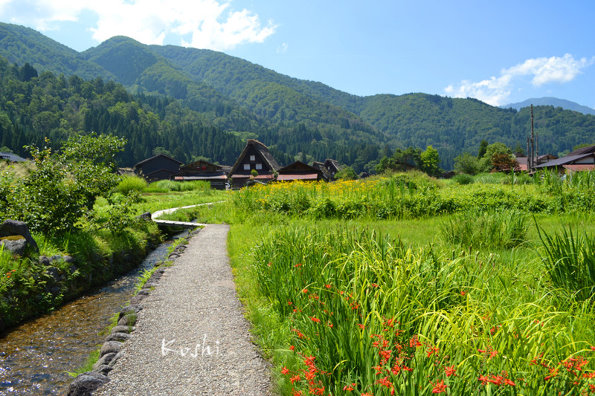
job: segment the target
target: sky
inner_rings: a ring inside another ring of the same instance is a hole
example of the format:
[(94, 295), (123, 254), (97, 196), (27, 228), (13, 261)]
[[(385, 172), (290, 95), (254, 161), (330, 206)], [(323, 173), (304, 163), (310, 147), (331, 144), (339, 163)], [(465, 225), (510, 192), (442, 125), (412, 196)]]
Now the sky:
[(0, 21), (28, 26), (77, 51), (83, 51), (117, 35), (125, 35), (146, 44), (168, 44), (216, 50), (239, 57), (292, 77), (321, 82), (334, 88), (359, 96), (421, 92), (453, 97), (473, 97), (493, 105), (502, 105), (539, 97), (551, 96), (569, 100), (595, 108), (595, 3), (591, 0), (395, 0), (104, 0), (0, 0)]

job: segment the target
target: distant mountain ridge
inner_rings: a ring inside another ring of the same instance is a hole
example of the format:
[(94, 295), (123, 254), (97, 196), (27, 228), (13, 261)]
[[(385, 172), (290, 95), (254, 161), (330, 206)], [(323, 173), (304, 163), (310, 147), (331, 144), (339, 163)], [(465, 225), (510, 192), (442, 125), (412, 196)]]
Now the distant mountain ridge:
[[(40, 71), (50, 71), (59, 74), (76, 75), (89, 80), (100, 78), (121, 83), (133, 94), (148, 96), (160, 95), (177, 100), (180, 105), (200, 115), (201, 119), (225, 132), (243, 138), (258, 138), (278, 153), (303, 161), (320, 160), (330, 152), (358, 170), (370, 170), (379, 159), (395, 148), (434, 146), (439, 152), (442, 167), (451, 169), (455, 157), (464, 151), (476, 152), (481, 140), (523, 146), (529, 127), (529, 111), (494, 107), (474, 99), (451, 98), (420, 93), (360, 97), (343, 92), (318, 82), (296, 79), (236, 57), (215, 51), (174, 46), (145, 45), (127, 37), (118, 36), (80, 53), (54, 41), (31, 29), (0, 22), (0, 55), (19, 65), (28, 62)], [(538, 106), (535, 111), (537, 128), (541, 137), (540, 148), (555, 154), (572, 149), (575, 145), (592, 141), (595, 131), (595, 117), (557, 108)], [(168, 111), (168, 117), (173, 117), (174, 111)]]
[(567, 110), (577, 111), (583, 114), (595, 115), (595, 109), (567, 100), (553, 97), (544, 97), (540, 98), (531, 98), (521, 102), (517, 103), (511, 103), (500, 107), (505, 108), (513, 108), (519, 110), (525, 107), (529, 107), (531, 104), (535, 106), (549, 106), (560, 107)]

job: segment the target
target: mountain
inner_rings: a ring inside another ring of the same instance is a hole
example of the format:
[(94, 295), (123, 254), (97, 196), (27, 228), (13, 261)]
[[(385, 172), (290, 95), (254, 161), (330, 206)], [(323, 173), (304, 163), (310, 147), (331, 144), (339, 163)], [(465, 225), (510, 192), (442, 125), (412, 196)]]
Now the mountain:
[[(335, 89), (321, 83), (297, 79), (220, 52), (174, 46), (145, 45), (126, 37), (115, 37), (81, 53), (72, 50), (30, 29), (8, 24), (0, 24), (0, 55), (19, 65), (30, 64), (41, 72), (45, 71), (92, 80), (91, 86), (98, 87), (111, 80), (121, 83), (132, 96), (129, 100), (155, 113), (164, 124), (154, 132), (162, 135), (170, 126), (197, 123), (213, 130), (216, 136), (232, 136), (240, 139), (257, 138), (269, 146), (280, 162), (321, 160), (330, 156), (359, 170), (372, 170), (382, 156), (397, 148), (434, 146), (439, 152), (442, 168), (451, 169), (456, 156), (465, 151), (476, 153), (481, 141), (502, 142), (513, 148), (524, 147), (530, 125), (528, 109), (497, 108), (474, 99), (459, 99), (423, 94), (356, 96)], [(577, 144), (592, 142), (595, 129), (595, 117), (547, 105), (535, 107), (535, 127), (540, 136), (540, 149), (555, 154), (570, 150)], [(175, 138), (160, 139), (161, 147), (185, 158), (206, 154), (223, 159), (222, 153), (211, 146), (208, 153), (200, 152), (200, 146), (176, 144)], [(122, 123), (113, 120), (113, 106), (121, 110), (137, 106), (112, 104), (103, 108), (106, 116), (90, 123), (74, 124), (102, 132), (104, 128), (126, 129)], [(0, 103), (0, 120), (12, 110), (10, 103)], [(98, 99), (111, 103), (112, 97), (106, 96), (97, 88)], [(135, 147), (131, 159), (140, 156), (147, 149)], [(139, 144), (143, 142), (136, 131), (129, 132)], [(74, 103), (78, 91), (73, 87)], [(76, 86), (82, 83), (68, 80)]]
[(71, 75), (75, 74), (84, 79), (92, 79), (99, 77), (106, 79), (114, 79), (113, 75), (98, 65), (82, 60), (78, 52), (53, 40), (30, 28), (0, 22), (0, 55), (7, 59), (11, 63), (15, 63), (22, 66), (27, 63), (39, 70), (46, 70), (58, 74)]
[(518, 103), (514, 103), (503, 106), (500, 107), (505, 108), (513, 108), (519, 111), (521, 108), (528, 107), (532, 104), (535, 106), (550, 106), (557, 107), (582, 113), (582, 114), (595, 115), (595, 109), (585, 106), (579, 104), (568, 100), (551, 97), (545, 97), (541, 98), (532, 98)]

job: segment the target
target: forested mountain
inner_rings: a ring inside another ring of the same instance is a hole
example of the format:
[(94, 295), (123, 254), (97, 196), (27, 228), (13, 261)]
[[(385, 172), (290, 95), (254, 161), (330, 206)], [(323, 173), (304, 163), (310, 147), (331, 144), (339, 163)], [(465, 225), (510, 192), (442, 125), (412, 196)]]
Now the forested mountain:
[(533, 98), (517, 103), (511, 103), (500, 107), (505, 108), (511, 108), (519, 110), (525, 107), (530, 107), (531, 105), (538, 106), (547, 106), (560, 107), (567, 110), (571, 110), (579, 112), (584, 114), (595, 115), (595, 109), (585, 106), (579, 104), (568, 100), (552, 97), (545, 97), (541, 98)]
[(74, 75), (67, 78), (63, 75), (57, 76), (50, 72), (44, 72), (37, 76), (37, 71), (27, 65), (20, 67), (12, 66), (0, 56), (0, 146), (7, 146), (24, 157), (27, 153), (23, 146), (33, 144), (43, 147), (45, 137), (49, 138), (53, 147), (57, 147), (70, 136), (79, 131), (95, 131), (124, 137), (129, 141), (120, 157), (120, 165), (129, 166), (152, 155), (156, 151), (166, 151), (182, 161), (189, 162), (196, 155), (202, 155), (223, 163), (233, 163), (243, 147), (243, 143), (240, 138), (204, 122), (201, 115), (181, 105), (179, 101), (165, 97), (130, 95), (122, 85), (112, 81), (104, 82), (101, 78), (85, 81)]
[(78, 52), (55, 41), (30, 28), (0, 22), (0, 55), (7, 59), (11, 63), (22, 65), (28, 63), (38, 70), (45, 70), (60, 74), (71, 75), (75, 74), (84, 79), (92, 79), (98, 77), (105, 79), (114, 79), (113, 75), (98, 65), (83, 60)]
[[(463, 151), (476, 153), (481, 140), (492, 142), (500, 141), (511, 147), (523, 147), (530, 126), (528, 111), (497, 108), (473, 99), (457, 99), (423, 94), (356, 96), (332, 88), (320, 83), (296, 79), (220, 52), (171, 46), (148, 46), (126, 37), (115, 37), (82, 53), (70, 49), (32, 30), (14, 25), (0, 24), (0, 54), (19, 66), (17, 70), (22, 81), (26, 61), (41, 72), (47, 70), (57, 73), (53, 78), (70, 83), (73, 74), (91, 81), (81, 81), (82, 86), (107, 85), (112, 79), (125, 86), (128, 97), (123, 101), (113, 102), (111, 95), (96, 89), (88, 109), (103, 108), (106, 121), (82, 125), (100, 132), (124, 133), (124, 123), (113, 126), (113, 106), (136, 106), (157, 116), (159, 127), (146, 132), (149, 137), (153, 132), (160, 143), (153, 144), (148, 136), (146, 140), (151, 148), (132, 148), (127, 161), (138, 159), (141, 151), (149, 152), (156, 147), (163, 147), (173, 153), (177, 149), (181, 160), (199, 155), (230, 163), (221, 153), (192, 144), (176, 143), (181, 125), (210, 128), (235, 142), (247, 138), (258, 138), (269, 146), (282, 164), (298, 158), (307, 161), (324, 159), (330, 157), (351, 165), (358, 171), (372, 169), (381, 157), (396, 148), (433, 146), (439, 151), (442, 168), (451, 169), (455, 157)], [(535, 110), (536, 130), (540, 137), (540, 151), (560, 154), (578, 144), (592, 142), (595, 134), (595, 117), (548, 106), (537, 106)], [(9, 105), (0, 102), (0, 119), (8, 113)], [(138, 136), (142, 129), (133, 133), (136, 145), (146, 143)], [(66, 95), (77, 95), (76, 88), (68, 86)], [(28, 133), (48, 134), (32, 126)], [(37, 117), (35, 109), (29, 108), (29, 117)], [(73, 98), (61, 98), (66, 104)], [(87, 100), (91, 100), (83, 94), (77, 94)]]

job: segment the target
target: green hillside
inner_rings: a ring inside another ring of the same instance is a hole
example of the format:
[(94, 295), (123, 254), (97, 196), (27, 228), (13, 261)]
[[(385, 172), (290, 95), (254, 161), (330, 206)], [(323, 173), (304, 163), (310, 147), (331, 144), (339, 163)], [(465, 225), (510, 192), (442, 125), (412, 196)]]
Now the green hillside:
[(71, 75), (75, 74), (85, 79), (92, 79), (96, 77), (107, 79), (115, 78), (111, 73), (96, 64), (88, 62), (81, 58), (78, 52), (59, 43), (30, 28), (0, 22), (0, 55), (7, 59), (11, 63), (15, 63), (22, 66), (27, 62), (40, 71), (50, 71), (57, 74)]
[[(115, 37), (82, 53), (70, 49), (30, 29), (14, 25), (0, 24), (0, 54), (21, 67), (27, 62), (39, 70), (80, 77), (84, 80), (113, 80), (123, 84), (133, 100), (147, 107), (146, 102), (167, 104), (164, 108), (150, 109), (171, 125), (195, 122), (212, 127), (237, 139), (258, 138), (268, 145), (283, 163), (296, 159), (311, 161), (330, 157), (354, 166), (357, 171), (371, 170), (382, 156), (397, 148), (433, 146), (439, 151), (442, 167), (450, 170), (456, 156), (465, 151), (476, 153), (481, 141), (502, 142), (511, 147), (524, 147), (529, 128), (529, 111), (497, 108), (474, 99), (456, 99), (419, 93), (402, 95), (379, 95), (360, 97), (336, 90), (321, 83), (296, 79), (238, 58), (214, 51), (170, 46), (148, 46), (126, 37)], [(558, 154), (568, 151), (578, 144), (591, 142), (595, 133), (595, 117), (548, 106), (537, 106), (535, 110), (535, 126), (540, 138), (540, 151)], [(178, 145), (184, 159), (203, 154), (186, 145)], [(100, 122), (94, 128), (104, 127)]]

